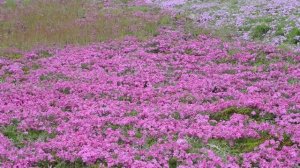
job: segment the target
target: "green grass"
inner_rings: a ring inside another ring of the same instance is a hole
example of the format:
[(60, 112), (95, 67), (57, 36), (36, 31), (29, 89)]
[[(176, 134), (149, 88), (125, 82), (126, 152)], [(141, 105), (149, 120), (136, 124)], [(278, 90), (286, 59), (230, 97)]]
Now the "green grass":
[(300, 42), (300, 41), (296, 40), (295, 38), (296, 36), (300, 36), (300, 29), (298, 28), (294, 28), (288, 33), (287, 38), (287, 42), (292, 44), (296, 44)]
[[(71, 0), (62, 2), (58, 0), (49, 1), (43, 0), (28, 1), (26, 4), (22, 3), (15, 4), (12, 0), (5, 6), (0, 6), (0, 15), (4, 16), (4, 20), (0, 22), (0, 51), (1, 55), (11, 48), (22, 50), (29, 50), (36, 46), (63, 46), (69, 44), (80, 44), (84, 45), (89, 43), (122, 38), (128, 35), (136, 36), (141, 40), (157, 35), (159, 27), (170, 23), (170, 16), (162, 15), (157, 8), (137, 7), (120, 7), (115, 9), (97, 8), (85, 7), (94, 2), (90, 0)], [(97, 16), (89, 21), (85, 19), (92, 14)], [(43, 57), (50, 57), (51, 53), (42, 53)], [(144, 14), (137, 15), (136, 13), (142, 11)], [(150, 20), (146, 15), (153, 15)], [(13, 58), (18, 56), (8, 56)]]
[(22, 132), (17, 129), (18, 124), (17, 122), (13, 122), (12, 124), (2, 127), (0, 127), (0, 132), (9, 139), (11, 140), (16, 147), (21, 148), (25, 146), (27, 144), (25, 143), (36, 141), (44, 141), (50, 138), (54, 138), (56, 136), (53, 134), (49, 134), (45, 131), (37, 130), (28, 130), (27, 133)]
[[(261, 115), (259, 111), (256, 109), (245, 107), (229, 107), (219, 112), (210, 114), (210, 119), (218, 121), (225, 120), (229, 120), (232, 115), (235, 114), (239, 114), (246, 115), (250, 117), (250, 119), (254, 119), (252, 120), (263, 122), (268, 121), (273, 122), (275, 118), (275, 117), (273, 114), (269, 113), (267, 113), (263, 115)], [(251, 114), (254, 110), (256, 114)]]
[(251, 24), (260, 23), (269, 23), (273, 21), (274, 19), (271, 17), (267, 16), (265, 17), (261, 17), (253, 19), (250, 19), (246, 22)]
[(271, 27), (266, 24), (263, 23), (263, 24), (258, 25), (254, 27), (251, 33), (252, 40), (253, 39), (259, 39), (259, 40), (263, 39), (264, 35), (270, 30), (271, 30)]
[(241, 154), (251, 152), (255, 150), (259, 145), (263, 143), (267, 140), (272, 139), (272, 137), (267, 133), (263, 132), (262, 134), (261, 132), (260, 138), (242, 138), (234, 140), (234, 141), (233, 145), (230, 145), (228, 141), (223, 139), (210, 139), (208, 142), (207, 146), (211, 149), (218, 155), (223, 159), (225, 160), (229, 154), (230, 155), (238, 156)]
[(203, 146), (204, 148), (204, 143), (201, 141), (202, 140), (196, 137), (188, 137), (186, 138), (190, 146), (190, 147), (187, 152), (190, 153), (199, 153), (199, 151)]

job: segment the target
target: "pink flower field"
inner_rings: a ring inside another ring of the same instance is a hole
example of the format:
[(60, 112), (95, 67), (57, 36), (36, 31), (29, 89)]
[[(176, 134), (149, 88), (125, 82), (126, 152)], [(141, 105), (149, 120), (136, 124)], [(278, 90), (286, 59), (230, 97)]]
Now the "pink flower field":
[[(296, 167), (299, 162), (300, 123), (300, 111), (299, 63), (300, 57), (289, 53), (283, 53), (271, 47), (252, 44), (234, 43), (223, 42), (215, 38), (203, 36), (187, 40), (185, 36), (175, 31), (166, 30), (161, 35), (142, 43), (133, 38), (81, 47), (68, 47), (58, 50), (40, 51), (25, 53), (26, 57), (18, 60), (1, 59), (1, 75), (5, 77), (0, 85), (1, 93), (1, 118), (0, 123), (3, 127), (0, 146), (2, 166), (7, 167), (14, 165), (36, 166), (43, 164), (55, 164), (59, 158), (67, 163), (79, 160), (85, 165), (90, 165), (98, 162), (109, 167), (170, 167), (283, 167)], [(6, 136), (21, 136), (10, 141)], [(9, 129), (18, 129), (12, 134)], [(30, 140), (29, 135), (35, 135)]]
[(141, 40), (131, 35), (121, 39), (114, 39), (82, 45), (66, 45), (62, 47), (39, 47), (16, 52), (8, 57), (0, 56), (0, 167), (7, 168), (39, 167), (48, 168), (111, 168), (222, 168), (300, 168), (300, 57), (299, 53), (279, 49), (268, 44), (240, 41), (226, 41), (212, 35), (193, 35), (186, 33), (180, 28), (162, 26), (154, 36)]

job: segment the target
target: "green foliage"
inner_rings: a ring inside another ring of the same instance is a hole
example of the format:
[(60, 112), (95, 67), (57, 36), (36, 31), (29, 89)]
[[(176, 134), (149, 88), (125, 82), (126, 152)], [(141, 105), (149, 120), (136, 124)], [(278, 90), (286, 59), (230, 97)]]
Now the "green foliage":
[(171, 160), (170, 158), (168, 162), (169, 168), (177, 168), (178, 167), (178, 163), (177, 158), (171, 158)]
[(199, 153), (199, 149), (200, 149), (205, 146), (204, 145), (203, 143), (199, 138), (195, 137), (187, 137), (186, 139), (188, 142), (190, 146), (190, 147), (187, 152), (190, 153)]
[(248, 23), (252, 24), (259, 23), (269, 23), (273, 21), (274, 19), (271, 17), (268, 16), (264, 17), (260, 17), (248, 20)]
[(22, 70), (24, 73), (25, 74), (29, 74), (30, 70), (31, 69), (27, 66), (23, 66), (22, 69)]
[(187, 94), (189, 95), (186, 95), (180, 98), (179, 102), (186, 104), (192, 104), (196, 102), (196, 98), (194, 96)]
[(135, 73), (135, 69), (133, 68), (127, 68), (121, 72), (116, 75), (119, 76), (123, 76), (130, 75)]
[[(270, 113), (267, 113), (263, 115), (256, 109), (244, 107), (230, 107), (228, 108), (227, 108), (222, 111), (216, 113), (210, 114), (210, 119), (218, 121), (225, 120), (229, 120), (232, 115), (235, 114), (240, 114), (249, 116), (250, 118), (251, 119), (262, 122), (266, 121), (270, 121), (270, 122), (274, 121), (275, 117), (276, 116)], [(255, 114), (251, 114), (254, 110)]]
[(207, 146), (211, 149), (217, 154), (224, 160), (226, 160), (227, 156), (230, 155), (238, 156), (244, 153), (246, 153), (254, 151), (259, 145), (263, 143), (267, 140), (272, 139), (272, 136), (269, 134), (265, 132), (262, 132), (260, 136), (260, 138), (242, 138), (234, 140), (233, 145), (229, 145), (231, 144), (226, 140), (222, 139), (210, 139), (208, 142)]
[(133, 0), (115, 0), (117, 3), (118, 1), (122, 3), (127, 4)]
[(172, 18), (170, 16), (166, 15), (165, 15), (161, 17), (159, 21), (159, 24), (162, 25), (170, 25), (172, 22)]
[(280, 150), (285, 146), (291, 146), (295, 144), (291, 139), (291, 136), (287, 134), (284, 134), (283, 137), (283, 139), (279, 146), (279, 150)]
[(270, 63), (271, 62), (267, 59), (267, 55), (263, 52), (259, 52), (255, 58), (255, 60), (253, 64), (254, 66), (269, 65)]
[(81, 159), (78, 159), (73, 162), (65, 161), (60, 159), (56, 159), (54, 162), (46, 161), (41, 161), (36, 164), (37, 167), (44, 168), (52, 167), (53, 168), (92, 168), (96, 167), (96, 163), (95, 165), (89, 165), (89, 166), (84, 163)]
[(32, 65), (32, 69), (35, 70), (39, 69), (41, 66), (40, 65), (35, 63), (35, 64)]
[(284, 26), (282, 25), (278, 25), (276, 30), (275, 35), (279, 36), (283, 36), (284, 34)]
[(132, 102), (133, 101), (131, 96), (125, 95), (118, 97), (118, 100), (121, 101), (125, 101)]
[(127, 112), (127, 116), (132, 116), (133, 117), (138, 115), (138, 111), (134, 110), (130, 111), (128, 114)]
[(71, 94), (71, 88), (69, 87), (65, 87), (67, 88), (63, 88), (59, 89), (59, 92), (65, 94)]
[(179, 112), (176, 112), (172, 113), (171, 117), (172, 115), (172, 119), (173, 118), (177, 120), (180, 120), (181, 117)]
[(46, 50), (41, 50), (43, 51), (39, 51), (38, 54), (39, 58), (48, 58), (53, 56), (53, 54)]
[(188, 55), (192, 55), (193, 54), (193, 50), (191, 49), (185, 49), (184, 53)]
[(0, 83), (1, 83), (5, 82), (5, 76), (0, 76)]
[(255, 39), (259, 39), (259, 40), (263, 39), (263, 37), (270, 29), (271, 31), (271, 27), (266, 24), (262, 24), (260, 25), (256, 25), (258, 26), (254, 27), (251, 33), (252, 38)]
[(140, 129), (137, 129), (135, 133), (135, 137), (138, 138), (142, 138), (143, 135)]
[(40, 81), (44, 81), (57, 80), (70, 80), (68, 79), (70, 78), (65, 75), (61, 73), (49, 73), (47, 74), (42, 74), (39, 78)]
[(45, 141), (50, 138), (54, 138), (55, 136), (55, 134), (49, 134), (45, 131), (39, 130), (28, 130), (27, 133), (20, 132), (17, 128), (18, 124), (17, 122), (13, 122), (13, 123), (9, 125), (4, 127), (0, 127), (0, 131), (1, 133), (12, 141), (16, 147), (21, 148), (25, 146), (27, 144), (25, 143), (36, 141)]
[(296, 84), (300, 83), (300, 79), (296, 78), (289, 78), (288, 81), (288, 83), (292, 85), (296, 85)]
[(233, 153), (231, 153), (231, 148), (229, 144), (226, 140), (220, 139), (210, 139), (208, 142), (208, 144), (206, 146), (210, 149), (214, 151), (214, 153), (215, 153), (219, 156), (224, 160), (226, 160), (227, 156)]
[(214, 113), (210, 115), (210, 119), (217, 120), (217, 121), (224, 120), (229, 120), (230, 118), (234, 113), (239, 114), (248, 115), (250, 116), (252, 111), (254, 110), (251, 108), (242, 108), (234, 107), (230, 107), (228, 108), (227, 108), (220, 112)]
[(231, 152), (237, 154), (250, 152), (252, 151), (266, 140), (262, 138), (263, 139), (247, 138), (242, 138), (240, 139), (239, 139), (235, 141), (235, 145), (231, 148)]
[(0, 50), (0, 55), (2, 55), (6, 58), (12, 59), (16, 60), (14, 59), (20, 59), (24, 56), (23, 55), (19, 53), (9, 52), (1, 53), (1, 52)]
[(157, 138), (153, 137), (148, 137), (146, 140), (146, 142), (145, 147), (148, 148), (149, 148), (153, 145), (157, 143)]
[(295, 39), (296, 36), (300, 36), (300, 29), (296, 28), (294, 28), (288, 33), (287, 38), (287, 42), (291, 43), (292, 44), (296, 44), (300, 42), (299, 40)]
[(232, 56), (242, 51), (238, 50), (240, 49), (235, 48), (234, 49), (230, 49), (226, 52), (228, 52), (228, 55)]

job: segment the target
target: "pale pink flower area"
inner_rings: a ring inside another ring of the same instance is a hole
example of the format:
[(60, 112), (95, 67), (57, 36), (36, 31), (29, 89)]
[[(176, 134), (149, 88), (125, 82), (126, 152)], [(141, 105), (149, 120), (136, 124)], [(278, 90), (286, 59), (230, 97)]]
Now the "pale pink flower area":
[[(288, 45), (296, 51), (299, 51), (300, 41), (299, 37), (300, 33), (299, 27), (300, 23), (299, 15), (300, 9), (300, 0), (212, 0), (208, 1), (200, 0), (149, 0), (148, 3), (153, 4), (172, 11), (178, 14), (187, 14), (188, 17), (196, 22), (201, 27), (205, 27), (212, 30), (218, 30), (225, 34), (229, 26), (231, 33), (235, 35), (238, 39), (248, 40), (251, 41), (256, 40), (279, 46), (283, 44)], [(259, 39), (255, 39), (258, 37), (254, 37), (253, 33), (259, 31), (259, 26), (264, 25), (269, 29), (259, 35)], [(291, 41), (293, 41), (291, 45)]]
[[(40, 57), (37, 50), (23, 53), (24, 57), (17, 59), (9, 59), (1, 58), (0, 67), (0, 167), (35, 167), (44, 162), (56, 163), (57, 159), (70, 163), (80, 159), (86, 166), (97, 163), (110, 167), (116, 166), (129, 167), (167, 167), (172, 164), (179, 167), (299, 167), (300, 119), (299, 113), (300, 93), (299, 55), (278, 50), (271, 46), (238, 42), (227, 42), (208, 36), (203, 36), (187, 39), (185, 35), (179, 32), (166, 29), (152, 39), (142, 42), (134, 38), (127, 38), (123, 40), (107, 42), (85, 46), (68, 46), (62, 49), (48, 49), (49, 57)], [(253, 149), (240, 153), (235, 147), (241, 142), (248, 140), (258, 142)], [(15, 133), (23, 136), (21, 140), (14, 139), (14, 135), (9, 134), (9, 128), (16, 128)], [(219, 113), (234, 110), (229, 116), (214, 117)], [(33, 134), (34, 130), (39, 136), (33, 139), (25, 139)], [(237, 112), (243, 108), (248, 108), (249, 113)], [(256, 56), (252, 53), (265, 53)], [(41, 133), (49, 134), (42, 138)], [(234, 149), (237, 153), (229, 151)], [(224, 146), (224, 141), (229, 143)]]

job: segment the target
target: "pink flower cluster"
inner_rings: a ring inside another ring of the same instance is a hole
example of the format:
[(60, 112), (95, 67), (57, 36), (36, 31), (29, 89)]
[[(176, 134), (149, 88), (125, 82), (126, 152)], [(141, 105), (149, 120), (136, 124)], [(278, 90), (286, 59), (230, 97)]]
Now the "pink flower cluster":
[[(128, 38), (123, 41), (113, 41), (83, 47), (69, 46), (63, 49), (44, 51), (52, 54), (43, 54), (39, 51), (34, 51), (24, 54), (24, 58), (16, 60), (0, 59), (0, 107), (0, 127), (4, 128), (11, 125), (13, 121), (19, 121), (18, 130), (24, 134), (30, 130), (41, 130), (57, 136), (44, 140), (26, 141), (23, 148), (15, 147), (11, 139), (0, 132), (0, 161), (1, 167), (23, 166), (28, 167), (35, 166), (42, 161), (53, 162), (58, 159), (73, 162), (79, 159), (88, 165), (100, 162), (110, 167), (116, 166), (129, 167), (168, 167), (172, 160), (177, 167), (284, 167), (298, 167), (300, 162), (300, 152), (299, 148), (300, 138), (300, 77), (299, 56), (277, 50), (270, 46), (264, 46), (252, 43), (224, 42), (218, 39), (206, 36), (190, 38), (176, 31), (164, 30), (159, 36), (145, 42), (141, 42), (133, 38)], [(224, 140), (232, 143), (240, 139), (261, 139), (261, 132), (267, 132), (270, 137), (250, 151), (236, 155), (227, 154), (225, 159), (218, 154), (216, 145), (209, 144), (211, 140)], [(216, 120), (211, 117), (231, 107), (254, 109), (250, 115), (232, 114), (228, 120)], [(274, 120), (254, 120), (251, 115), (261, 117), (267, 113), (275, 116)], [(199, 140), (203, 145), (192, 152), (190, 138)], [(284, 135), (288, 135), (291, 142), (287, 145), (280, 146), (284, 140)]]

